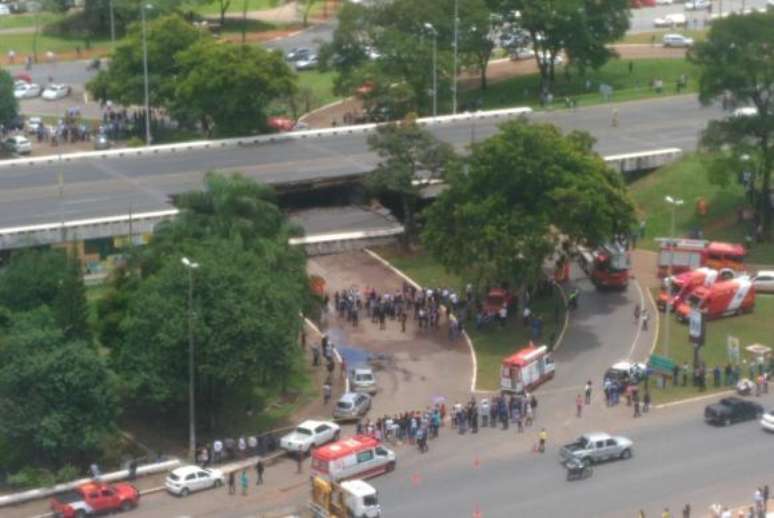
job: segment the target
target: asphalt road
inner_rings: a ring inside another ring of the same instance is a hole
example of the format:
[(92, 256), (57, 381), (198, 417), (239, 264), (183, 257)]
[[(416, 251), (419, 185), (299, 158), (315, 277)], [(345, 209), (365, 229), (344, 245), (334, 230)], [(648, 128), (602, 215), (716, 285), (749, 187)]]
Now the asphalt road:
[[(634, 33), (641, 32), (648, 32), (656, 30), (653, 25), (653, 20), (658, 17), (662, 17), (667, 14), (680, 13), (686, 14), (687, 18), (692, 22), (693, 18), (698, 20), (698, 27), (702, 29), (702, 24), (704, 19), (710, 16), (709, 12), (704, 10), (698, 11), (685, 11), (683, 3), (676, 2), (672, 5), (651, 7), (649, 8), (633, 9), (631, 19), (630, 32)], [(766, 0), (713, 0), (713, 13), (719, 13), (721, 4), (724, 13), (733, 11), (738, 12), (742, 12), (742, 7), (749, 9), (766, 7)]]
[[(77, 219), (98, 217), (166, 208), (169, 195), (201, 187), (202, 176), (208, 170), (240, 171), (260, 181), (277, 184), (366, 172), (375, 166), (376, 156), (368, 152), (363, 134), (288, 141), (252, 147), (194, 151), (153, 156), (100, 159), (76, 159), (50, 165), (11, 167), (0, 165), (0, 228)], [(598, 139), (597, 150), (604, 155), (632, 152), (676, 146), (687, 150), (694, 149), (700, 131), (709, 119), (722, 113), (716, 108), (701, 108), (692, 95), (618, 104), (620, 127), (610, 127), (612, 106), (602, 105), (570, 111), (540, 112), (529, 117), (534, 121), (556, 123), (565, 130), (586, 129)], [(494, 133), (500, 120), (446, 124), (433, 129), (434, 134), (463, 150), (473, 139), (482, 139)], [(64, 181), (63, 196), (60, 201), (57, 177), (61, 170)]]

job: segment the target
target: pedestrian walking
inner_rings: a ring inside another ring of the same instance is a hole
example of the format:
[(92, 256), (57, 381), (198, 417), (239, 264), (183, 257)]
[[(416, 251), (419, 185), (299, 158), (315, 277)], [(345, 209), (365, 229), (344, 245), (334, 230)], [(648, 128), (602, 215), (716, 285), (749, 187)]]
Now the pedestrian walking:
[(611, 122), (612, 127), (618, 127), (619, 125), (619, 114), (618, 109), (614, 109), (612, 113), (612, 117)]
[(332, 388), (330, 384), (326, 382), (323, 386), (323, 390), (324, 402), (325, 406), (330, 401), (332, 392)]
[(264, 466), (261, 460), (259, 459), (256, 464), (255, 466), (256, 474), (256, 485), (260, 485), (264, 482), (263, 481)]
[(242, 492), (242, 496), (247, 496), (247, 493), (249, 481), (247, 471), (247, 469), (243, 469), (243, 470), (240, 476), (240, 481)]
[(581, 395), (582, 394), (577, 394), (576, 399), (576, 417), (579, 418), (582, 416), (582, 410), (584, 403), (584, 401)]
[(768, 506), (768, 502), (770, 495), (770, 489), (768, 485), (764, 485), (763, 490), (763, 500), (764, 512), (767, 512)]
[(585, 389), (585, 404), (588, 405), (591, 403), (592, 385), (591, 379), (586, 382)]
[(531, 418), (536, 419), (537, 410), (538, 402), (534, 394), (529, 396), (529, 406), (531, 409)]
[(545, 429), (546, 428), (542, 428), (538, 435), (539, 441), (539, 445), (538, 449), (541, 454), (545, 452), (545, 450), (547, 439), (547, 433)]
[(651, 402), (651, 398), (649, 393), (650, 392), (646, 390), (643, 396), (643, 407), (642, 409), (643, 413), (648, 413), (650, 406)]
[(682, 511), (682, 514), (683, 518), (690, 518), (691, 511), (691, 507), (690, 504), (686, 503)]
[(235, 475), (233, 471), (229, 473), (228, 482), (228, 491), (229, 495), (234, 495), (236, 490), (236, 484)]
[(406, 312), (401, 312), (400, 317), (401, 328), (401, 332), (404, 333), (406, 332), (406, 328), (407, 316)]
[(635, 324), (638, 324), (640, 319), (641, 311), (641, 307), (639, 303), (635, 305), (634, 314), (634, 320)]
[(647, 308), (643, 308), (641, 315), (642, 319), (642, 330), (647, 332), (648, 328), (648, 321), (649, 317), (648, 313)]
[(635, 393), (633, 398), (634, 402), (634, 417), (636, 418), (641, 416), (640, 409), (640, 400), (638, 394)]

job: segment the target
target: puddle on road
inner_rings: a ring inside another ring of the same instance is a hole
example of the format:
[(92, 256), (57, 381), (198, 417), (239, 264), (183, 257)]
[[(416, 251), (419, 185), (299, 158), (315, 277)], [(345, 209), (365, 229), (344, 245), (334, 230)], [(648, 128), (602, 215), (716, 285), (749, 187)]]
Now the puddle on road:
[(337, 349), (346, 363), (348, 368), (359, 366), (367, 366), (372, 355), (367, 351), (352, 344), (348, 343), (347, 336), (343, 329), (336, 327), (329, 327), (326, 331), (330, 341)]

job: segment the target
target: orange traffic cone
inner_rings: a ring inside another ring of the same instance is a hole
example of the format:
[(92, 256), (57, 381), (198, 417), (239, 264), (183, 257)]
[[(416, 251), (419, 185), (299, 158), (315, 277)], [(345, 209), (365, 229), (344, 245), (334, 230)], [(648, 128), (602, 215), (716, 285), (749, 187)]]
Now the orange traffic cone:
[(477, 503), (474, 508), (474, 511), (472, 515), (473, 518), (482, 518), (482, 514), (479, 508), (479, 506)]

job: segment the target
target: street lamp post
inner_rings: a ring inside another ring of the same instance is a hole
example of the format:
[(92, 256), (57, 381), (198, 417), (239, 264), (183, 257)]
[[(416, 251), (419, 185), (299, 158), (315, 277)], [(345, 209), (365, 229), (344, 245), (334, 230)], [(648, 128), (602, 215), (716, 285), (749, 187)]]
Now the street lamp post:
[(143, 3), (141, 6), (141, 19), (142, 35), (143, 57), (144, 83), (144, 100), (145, 122), (145, 134), (146, 146), (150, 146), (151, 142), (150, 120), (149, 103), (149, 90), (148, 67), (147, 45), (145, 15), (145, 10), (151, 6)]
[(115, 44), (115, 24), (114, 15), (113, 0), (109, 0), (109, 11), (110, 25), (111, 41), (111, 45), (114, 46)]
[(195, 415), (195, 397), (194, 354), (195, 348), (193, 330), (193, 320), (194, 316), (193, 309), (193, 291), (194, 287), (193, 280), (193, 271), (199, 267), (199, 263), (194, 262), (185, 257), (180, 260), (188, 270), (189, 278), (188, 305), (189, 309), (188, 322), (189, 360), (189, 456), (191, 460), (195, 462), (196, 458)]
[(669, 330), (672, 308), (671, 306), (672, 292), (671, 280), (675, 245), (674, 241), (675, 227), (675, 215), (677, 207), (683, 205), (684, 201), (681, 199), (666, 195), (665, 200), (671, 207), (671, 219), (669, 243), (670, 253), (666, 280), (667, 288), (667, 302), (665, 308), (665, 326), (664, 345), (663, 347), (665, 356), (669, 358)]
[(437, 38), (438, 34), (436, 30), (433, 25), (428, 22), (423, 25), (432, 34), (433, 38), (433, 89), (433, 117), (437, 117)]
[(453, 66), (452, 89), (452, 108), (453, 114), (457, 115), (458, 80), (457, 76), (458, 72), (458, 55), (459, 33), (459, 23), (458, 8), (459, 0), (455, 0), (454, 5), (453, 42)]

